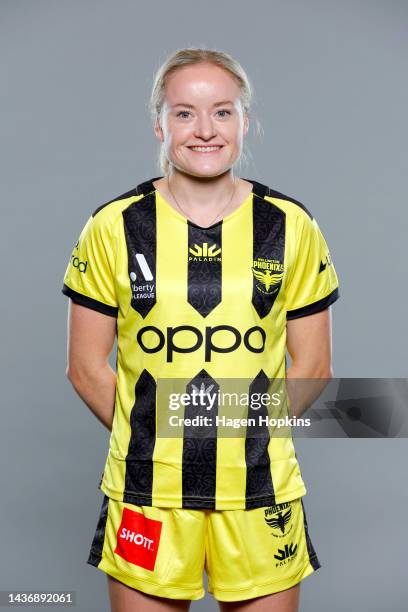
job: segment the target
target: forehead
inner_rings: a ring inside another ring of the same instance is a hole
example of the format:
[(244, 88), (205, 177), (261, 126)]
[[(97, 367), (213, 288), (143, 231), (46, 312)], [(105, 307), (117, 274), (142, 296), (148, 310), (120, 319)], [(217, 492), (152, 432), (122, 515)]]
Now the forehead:
[(165, 99), (171, 105), (180, 103), (227, 100), (233, 101), (240, 96), (240, 89), (236, 81), (230, 72), (214, 64), (202, 63), (180, 67), (167, 77), (165, 91)]

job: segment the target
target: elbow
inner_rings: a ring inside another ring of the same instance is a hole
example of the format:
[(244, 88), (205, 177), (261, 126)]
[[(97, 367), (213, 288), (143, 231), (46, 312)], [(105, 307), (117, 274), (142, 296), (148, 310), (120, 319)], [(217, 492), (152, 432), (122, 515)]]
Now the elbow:
[(324, 379), (331, 380), (335, 377), (331, 363), (325, 363), (320, 360), (313, 363), (309, 361), (299, 360), (294, 359), (292, 362), (291, 372), (293, 377), (309, 379)]
[(328, 365), (328, 366), (320, 364), (321, 365), (316, 365), (312, 373), (311, 378), (317, 378), (331, 380), (334, 378), (334, 374), (333, 369), (331, 365)]
[(66, 377), (72, 385), (73, 383), (74, 385), (74, 378), (75, 376), (71, 368), (68, 366), (66, 369), (65, 373)]
[(333, 368), (330, 364), (329, 366), (325, 367), (319, 372), (319, 376), (317, 377), (331, 380), (334, 378), (334, 373)]
[(69, 366), (67, 366), (66, 371), (66, 377), (75, 388), (79, 385), (81, 378), (81, 376), (78, 370), (73, 368)]
[(75, 365), (69, 364), (66, 369), (66, 376), (76, 390), (77, 389), (82, 388), (91, 384), (99, 384), (100, 378), (103, 373), (104, 368), (109, 368), (110, 370), (109, 361), (104, 364), (98, 363), (98, 364), (90, 362), (85, 363), (81, 361), (75, 361)]

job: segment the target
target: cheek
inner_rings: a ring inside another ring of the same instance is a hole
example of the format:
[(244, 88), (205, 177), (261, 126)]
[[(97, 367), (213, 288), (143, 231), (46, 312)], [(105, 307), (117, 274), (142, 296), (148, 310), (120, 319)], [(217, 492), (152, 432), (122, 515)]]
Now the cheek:
[(228, 135), (226, 135), (226, 139), (230, 146), (231, 147), (235, 149), (239, 149), (242, 145), (242, 134), (240, 130), (235, 130), (235, 129), (229, 131)]
[(227, 141), (238, 146), (241, 142), (243, 137), (242, 133), (243, 127), (241, 122), (239, 118), (237, 118), (233, 121), (227, 123), (229, 124), (225, 124), (225, 129), (223, 130), (223, 134)]
[(191, 129), (186, 125), (175, 124), (171, 122), (169, 122), (167, 131), (165, 139), (169, 146), (175, 146), (179, 144), (182, 144), (187, 141), (191, 134)]

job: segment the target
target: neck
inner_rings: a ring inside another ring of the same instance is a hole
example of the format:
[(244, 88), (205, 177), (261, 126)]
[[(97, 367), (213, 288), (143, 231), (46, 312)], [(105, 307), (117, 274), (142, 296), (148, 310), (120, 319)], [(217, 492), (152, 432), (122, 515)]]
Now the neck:
[(173, 167), (168, 176), (171, 189), (186, 210), (194, 211), (198, 206), (201, 211), (211, 211), (215, 210), (227, 202), (227, 198), (231, 197), (232, 191), (235, 187), (235, 182), (239, 181), (238, 177), (234, 177), (232, 169), (216, 177), (196, 177), (183, 173)]

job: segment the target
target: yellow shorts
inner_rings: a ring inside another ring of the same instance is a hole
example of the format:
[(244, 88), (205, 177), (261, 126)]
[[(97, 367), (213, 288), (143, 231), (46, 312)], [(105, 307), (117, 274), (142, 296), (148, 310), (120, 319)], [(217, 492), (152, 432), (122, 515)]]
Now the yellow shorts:
[(274, 506), (245, 510), (200, 510), (139, 506), (111, 499), (104, 495), (98, 523), (87, 562), (127, 585), (148, 594), (169, 598), (196, 600), (204, 597), (203, 568), (207, 572), (209, 592), (219, 601), (241, 601), (289, 589), (321, 566), (310, 539), (302, 498)]

